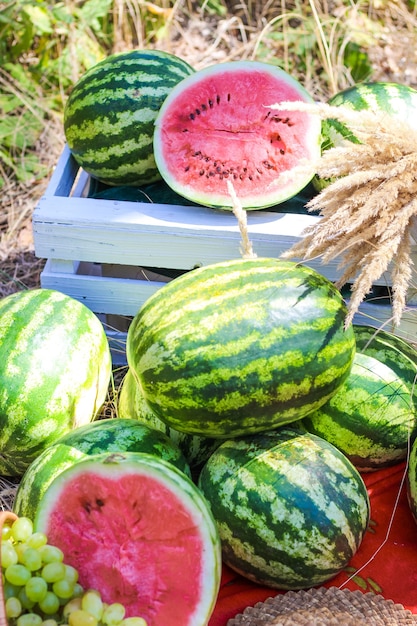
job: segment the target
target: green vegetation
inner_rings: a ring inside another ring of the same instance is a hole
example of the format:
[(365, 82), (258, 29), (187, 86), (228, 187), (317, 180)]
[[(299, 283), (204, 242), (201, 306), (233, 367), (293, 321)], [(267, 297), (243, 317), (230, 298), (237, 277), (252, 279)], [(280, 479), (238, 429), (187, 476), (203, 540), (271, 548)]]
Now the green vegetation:
[(153, 0), (63, 0), (51, 3), (46, 0), (11, 0), (0, 3), (0, 188), (6, 189), (12, 184), (28, 185), (45, 178), (48, 172), (38, 146), (45, 145), (44, 130), (52, 123), (55, 139), (60, 133), (63, 105), (72, 86), (85, 70), (112, 52), (139, 47), (156, 47), (176, 53), (196, 67), (219, 61), (240, 58), (255, 58), (277, 64), (296, 76), (315, 97), (322, 99), (353, 83), (377, 76), (375, 50), (382, 41), (389, 41), (390, 29), (405, 29), (410, 38), (417, 30), (413, 6), (404, 0), (380, 0), (376, 3), (368, 1), (354, 3), (348, 0), (283, 0), (276, 2), (225, 0)]

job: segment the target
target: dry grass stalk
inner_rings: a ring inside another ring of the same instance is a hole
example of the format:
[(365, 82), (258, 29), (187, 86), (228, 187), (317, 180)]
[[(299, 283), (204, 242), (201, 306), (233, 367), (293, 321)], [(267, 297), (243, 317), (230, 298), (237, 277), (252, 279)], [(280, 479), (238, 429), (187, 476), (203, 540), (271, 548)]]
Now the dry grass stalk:
[(0, 511), (11, 510), (18, 486), (18, 483), (16, 479), (10, 479), (6, 477), (0, 477)]
[(241, 237), (241, 242), (242, 242), (240, 251), (243, 258), (256, 258), (257, 255), (254, 253), (252, 243), (249, 237), (247, 223), (247, 215), (242, 206), (237, 195), (232, 182), (228, 179), (227, 184), (228, 191), (232, 201), (233, 208), (233, 212), (238, 221)]
[(322, 258), (323, 264), (341, 256), (339, 268), (343, 268), (343, 273), (337, 284), (339, 288), (348, 282), (353, 282), (346, 325), (350, 324), (361, 303), (370, 291), (374, 282), (388, 270), (392, 279), (392, 295), (393, 323), (398, 327), (406, 304), (406, 296), (412, 274), (411, 243), (411, 225), (413, 216), (417, 216), (417, 131), (407, 123), (381, 112), (354, 111), (345, 107), (333, 107), (323, 104), (312, 105), (297, 103), (282, 103), (271, 108), (306, 110), (314, 112), (324, 119), (337, 119), (348, 127), (361, 143), (357, 144), (344, 140), (340, 146), (325, 151), (317, 163), (316, 171), (321, 178), (336, 178), (307, 204), (309, 211), (318, 211), (322, 218), (319, 222), (304, 231), (303, 238), (282, 255), (286, 258)]

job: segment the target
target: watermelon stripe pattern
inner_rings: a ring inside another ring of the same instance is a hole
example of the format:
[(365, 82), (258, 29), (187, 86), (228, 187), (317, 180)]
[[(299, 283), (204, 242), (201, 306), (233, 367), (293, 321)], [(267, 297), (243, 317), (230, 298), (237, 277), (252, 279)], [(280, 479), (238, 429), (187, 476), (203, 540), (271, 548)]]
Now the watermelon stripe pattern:
[(118, 394), (117, 411), (119, 419), (121, 418), (137, 420), (142, 423), (146, 424), (153, 429), (160, 431), (169, 437), (178, 447), (182, 452), (187, 460), (191, 469), (198, 468), (208, 459), (210, 455), (221, 443), (218, 439), (190, 435), (171, 428), (153, 413), (147, 405), (131, 369), (128, 369)]
[(17, 292), (0, 301), (0, 380), (0, 475), (21, 475), (33, 459), (50, 443), (70, 430), (91, 421), (105, 401), (111, 374), (111, 356), (108, 342), (101, 322), (86, 306), (60, 292), (46, 289)]
[(152, 454), (174, 465), (185, 474), (190, 477), (191, 473), (186, 459), (176, 444), (165, 434), (153, 428), (132, 419), (101, 419), (77, 428), (61, 437), (50, 445), (33, 461), (26, 471), (19, 485), (14, 502), (14, 511), (20, 516), (26, 516), (34, 520), (37, 508), (51, 482), (66, 469), (86, 457), (101, 453), (118, 454), (131, 451)]
[[(387, 82), (378, 82), (374, 83), (361, 83), (345, 90), (335, 95), (329, 100), (329, 104), (337, 106), (341, 105), (348, 106), (357, 110), (364, 110), (385, 111), (391, 115), (407, 120), (415, 126), (415, 112), (417, 108), (417, 91), (406, 85)], [(414, 115), (411, 114), (414, 109)]]
[(383, 330), (374, 328), (370, 326), (354, 325), (355, 338), (358, 351), (373, 357), (379, 360), (394, 371), (404, 384), (407, 384), (415, 406), (415, 410), (417, 410), (417, 350), (410, 344), (393, 334)]
[[(408, 123), (412, 128), (417, 129), (417, 91), (407, 85), (389, 82), (374, 82), (370, 83), (359, 83), (336, 94), (327, 101), (332, 106), (342, 106), (357, 110), (368, 110), (376, 112), (384, 112), (393, 117)], [(322, 146), (323, 150), (339, 145), (342, 138), (355, 143), (360, 142), (345, 124), (337, 120), (331, 119), (323, 122), (323, 137)]]
[[(262, 430), (268, 425), (287, 423), (305, 415), (328, 399), (349, 373), (355, 348), (353, 330), (344, 330), (345, 306), (339, 293), (329, 281), (309, 268), (273, 259), (238, 259), (194, 270), (164, 286), (146, 302), (130, 326), (127, 343), (127, 358), (139, 381), (147, 403), (158, 416), (180, 431), (224, 437)], [(238, 431), (241, 419), (245, 421), (244, 432)]]
[(316, 411), (306, 417), (303, 422), (307, 430), (327, 440), (340, 449), (360, 471), (373, 471), (393, 464), (402, 460), (406, 457), (410, 436), (413, 441), (417, 430), (416, 415), (408, 386), (395, 371), (379, 360), (369, 355), (357, 352), (354, 361), (350, 376), (331, 399)]
[(160, 179), (153, 155), (153, 134), (154, 122), (160, 107), (171, 89), (186, 76), (194, 72), (190, 65), (174, 55), (158, 50), (136, 50), (110, 56), (87, 71), (75, 85), (66, 104), (64, 115), (64, 130), (68, 145), (78, 164), (94, 177), (110, 185), (137, 185), (153, 182)]
[(242, 575), (258, 583), (281, 589), (303, 589), (320, 584), (336, 575), (350, 560), (360, 545), (369, 520), (369, 501), (365, 486), (359, 474), (350, 462), (333, 446), (320, 438), (292, 427), (285, 427), (249, 437), (226, 441), (215, 451), (202, 470), (198, 485), (210, 503), (221, 537), (224, 563)]

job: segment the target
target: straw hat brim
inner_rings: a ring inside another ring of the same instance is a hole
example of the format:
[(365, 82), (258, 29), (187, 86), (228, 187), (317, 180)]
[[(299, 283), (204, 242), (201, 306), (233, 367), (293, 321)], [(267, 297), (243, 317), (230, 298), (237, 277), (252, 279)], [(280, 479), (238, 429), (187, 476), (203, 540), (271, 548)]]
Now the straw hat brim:
[(291, 591), (277, 595), (246, 609), (242, 613), (228, 620), (227, 626), (388, 626), (417, 625), (417, 617), (402, 605), (386, 599), (382, 596), (374, 593), (366, 593), (333, 587), (327, 588), (321, 587), (299, 591)]

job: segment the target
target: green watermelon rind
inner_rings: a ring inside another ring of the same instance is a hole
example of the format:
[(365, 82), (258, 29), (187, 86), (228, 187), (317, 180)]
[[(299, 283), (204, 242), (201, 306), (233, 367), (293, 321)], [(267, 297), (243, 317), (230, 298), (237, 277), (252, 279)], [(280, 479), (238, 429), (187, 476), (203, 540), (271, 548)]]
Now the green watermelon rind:
[[(417, 128), (416, 122), (417, 100), (417, 91), (411, 87), (400, 83), (379, 81), (359, 83), (337, 93), (328, 100), (328, 104), (332, 106), (344, 106), (357, 111), (365, 110), (379, 112), (385, 112), (389, 115), (408, 122), (413, 128)], [(328, 147), (339, 144), (342, 139), (357, 143), (359, 141), (346, 126), (337, 120), (328, 120), (325, 129), (325, 141), (329, 142)]]
[(243, 576), (256, 583), (283, 590), (305, 589), (322, 584), (337, 575), (350, 561), (361, 544), (369, 521), (370, 505), (366, 487), (359, 473), (349, 460), (332, 445), (319, 437), (289, 425), (249, 437), (231, 439), (223, 443), (213, 454), (200, 473), (198, 484), (211, 506), (221, 537), (224, 563)]
[[(329, 106), (343, 106), (358, 111), (365, 110), (369, 111), (382, 112), (408, 122), (412, 128), (416, 129), (417, 91), (408, 85), (393, 82), (375, 81), (358, 83), (335, 94), (328, 101)], [(346, 124), (336, 119), (330, 119), (322, 121), (322, 142), (321, 147), (322, 151), (341, 146), (346, 142), (360, 143), (360, 141)], [(315, 176), (313, 182), (316, 189), (320, 191), (331, 183), (335, 179), (325, 179)]]
[(408, 384), (393, 369), (377, 358), (357, 351), (350, 375), (332, 398), (320, 408), (303, 419), (303, 424), (308, 431), (327, 440), (334, 445), (362, 472), (375, 471), (403, 461), (408, 454), (409, 442), (414, 440), (417, 434), (417, 417)]
[(109, 344), (102, 324), (95, 314), (82, 303), (60, 292), (50, 289), (39, 288), (15, 293), (0, 301), (0, 376), (2, 383), (0, 394), (0, 474), (21, 476), (31, 462), (50, 444), (65, 433), (93, 420), (106, 400), (112, 372), (112, 362)]
[(132, 370), (128, 368), (117, 397), (117, 412), (119, 418), (132, 419), (138, 420), (164, 433), (177, 445), (184, 455), (192, 469), (200, 467), (209, 457), (214, 450), (220, 445), (220, 440), (196, 435), (190, 435), (170, 427), (157, 416), (147, 405), (141, 392)]
[(346, 305), (332, 283), (312, 269), (295, 263), (274, 259), (233, 259), (196, 269), (168, 283), (149, 298), (132, 321), (127, 336), (127, 361), (139, 381), (147, 404), (164, 421), (179, 431), (205, 436), (225, 438), (263, 430), (299, 419), (328, 400), (349, 374), (355, 350), (355, 340), (352, 328), (345, 329)]
[(14, 512), (19, 516), (25, 516), (33, 519), (40, 503), (52, 481), (67, 468), (92, 455), (106, 453), (145, 452), (156, 456), (175, 465), (190, 478), (191, 474), (189, 465), (181, 451), (167, 435), (147, 425), (130, 419), (116, 418), (98, 420), (80, 427), (66, 434), (51, 444), (33, 461), (24, 474), (18, 486), (13, 505)]
[(409, 343), (394, 334), (379, 328), (365, 325), (353, 324), (357, 348), (360, 352), (375, 357), (396, 372), (399, 377), (408, 385), (414, 401), (417, 411), (417, 350)]
[(161, 179), (153, 154), (153, 138), (154, 122), (160, 107), (173, 86), (195, 70), (186, 62), (172, 53), (155, 49), (139, 49), (110, 55), (85, 72), (73, 87), (64, 109), (64, 132), (68, 146), (77, 163), (93, 177), (109, 185), (137, 186), (154, 182)]

